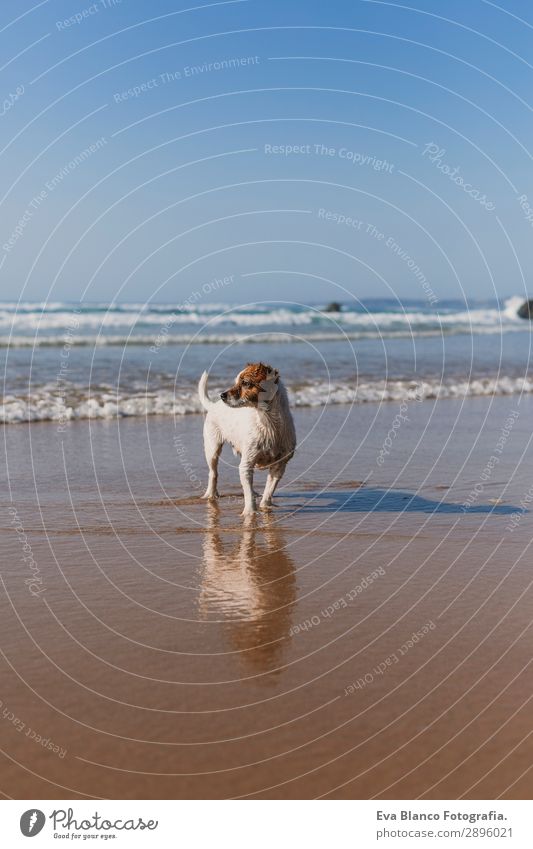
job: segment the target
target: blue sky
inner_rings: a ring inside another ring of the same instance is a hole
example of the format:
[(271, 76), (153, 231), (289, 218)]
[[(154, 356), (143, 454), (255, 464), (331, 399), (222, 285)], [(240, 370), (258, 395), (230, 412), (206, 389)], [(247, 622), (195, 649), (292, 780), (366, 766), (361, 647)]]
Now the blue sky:
[(367, 297), (424, 298), (418, 267), (438, 298), (487, 298), (526, 293), (533, 270), (531, 116), (533, 15), (525, 3), (454, 2), (407, 5), (391, 2), (282, 3), (265, 0), (220, 3), (112, 1), (34, 2), (2, 2), (0, 17), (2, 67), (0, 280), (2, 299), (181, 302), (200, 284), (232, 275), (235, 281), (220, 291), (220, 301), (288, 298), (304, 302)]

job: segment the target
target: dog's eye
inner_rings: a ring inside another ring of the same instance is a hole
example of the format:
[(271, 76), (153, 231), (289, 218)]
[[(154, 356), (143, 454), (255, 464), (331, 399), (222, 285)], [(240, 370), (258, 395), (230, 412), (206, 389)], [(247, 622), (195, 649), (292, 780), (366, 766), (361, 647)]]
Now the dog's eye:
[(245, 388), (250, 388), (252, 385), (251, 381), (245, 380), (242, 382), (242, 386)]

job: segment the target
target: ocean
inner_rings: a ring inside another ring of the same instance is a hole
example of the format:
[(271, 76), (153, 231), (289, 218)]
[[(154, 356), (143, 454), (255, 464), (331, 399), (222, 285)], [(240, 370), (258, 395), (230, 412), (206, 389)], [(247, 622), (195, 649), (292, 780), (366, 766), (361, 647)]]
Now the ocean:
[(529, 373), (532, 352), (530, 323), (517, 317), (516, 312), (524, 298), (517, 296), (503, 300), (478, 302), (369, 300), (342, 306), (341, 311), (327, 312), (325, 304), (303, 305), (267, 302), (234, 305), (218, 303), (158, 304), (126, 303), (0, 303), (0, 355), (3, 379), (0, 421), (9, 424), (28, 421), (54, 421), (64, 424), (70, 420), (124, 416), (167, 415), (179, 416), (201, 412), (195, 387), (204, 368), (210, 371), (210, 390), (213, 396), (231, 383), (236, 373), (248, 362), (261, 360), (278, 367), (295, 406), (316, 406), (436, 398), (533, 393), (533, 379)]

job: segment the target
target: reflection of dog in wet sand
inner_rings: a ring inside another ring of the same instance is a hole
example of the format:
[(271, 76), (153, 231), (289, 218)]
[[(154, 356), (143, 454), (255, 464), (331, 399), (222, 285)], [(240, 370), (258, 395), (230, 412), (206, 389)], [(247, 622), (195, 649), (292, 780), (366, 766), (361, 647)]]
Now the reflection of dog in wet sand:
[(269, 510), (272, 505), (272, 497), (296, 446), (296, 436), (286, 391), (280, 379), (278, 371), (262, 363), (249, 364), (237, 375), (234, 385), (221, 394), (219, 402), (212, 402), (207, 395), (208, 372), (204, 372), (199, 383), (199, 394), (202, 405), (207, 412), (204, 428), (204, 447), (209, 469), (209, 477), (207, 489), (203, 497), (210, 500), (217, 499), (218, 461), (224, 442), (231, 444), (235, 453), (240, 455), (239, 473), (244, 495), (244, 516), (257, 512), (253, 481), (254, 468), (268, 469), (268, 476), (260, 504), (260, 509)]
[(265, 514), (265, 527), (246, 526), (238, 532), (237, 542), (223, 542), (219, 508), (216, 503), (209, 506), (207, 527), (203, 544), (203, 572), (199, 604), (202, 618), (227, 619), (231, 642), (242, 658), (263, 673), (279, 665), (283, 646), (290, 629), (292, 608), (295, 601), (295, 584), (294, 565), (286, 550), (282, 533), (269, 515)]

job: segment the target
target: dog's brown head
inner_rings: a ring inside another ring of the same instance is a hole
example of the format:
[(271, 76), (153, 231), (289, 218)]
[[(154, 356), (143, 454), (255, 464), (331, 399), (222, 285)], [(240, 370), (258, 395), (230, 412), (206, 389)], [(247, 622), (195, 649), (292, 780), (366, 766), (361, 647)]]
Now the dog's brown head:
[(279, 372), (268, 365), (261, 363), (249, 363), (238, 375), (233, 386), (221, 394), (221, 398), (228, 406), (235, 407), (253, 406), (258, 408), (267, 407), (277, 392), (279, 381)]

